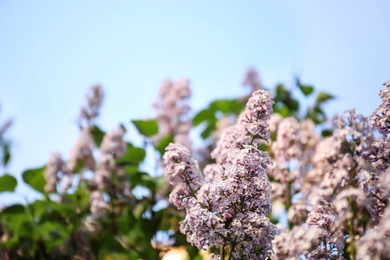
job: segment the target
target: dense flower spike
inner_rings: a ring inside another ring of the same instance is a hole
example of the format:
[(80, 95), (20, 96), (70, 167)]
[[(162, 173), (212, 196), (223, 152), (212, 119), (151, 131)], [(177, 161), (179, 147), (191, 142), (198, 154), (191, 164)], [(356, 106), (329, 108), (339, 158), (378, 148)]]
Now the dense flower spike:
[(55, 191), (57, 182), (59, 178), (58, 177), (58, 173), (62, 171), (66, 172), (66, 167), (65, 163), (62, 158), (61, 154), (57, 152), (53, 152), (46, 165), (46, 170), (45, 168), (44, 176), (46, 181), (45, 188), (45, 192), (51, 192)]
[(285, 119), (279, 124), (278, 129), (276, 141), (272, 146), (272, 151), (274, 152), (276, 161), (281, 162), (287, 162), (293, 159), (297, 159), (301, 153), (301, 145), (300, 126), (297, 120), (293, 116)]
[(226, 129), (222, 134), (220, 139), (211, 155), (216, 160), (217, 164), (208, 165), (204, 170), (207, 182), (201, 180), (196, 161), (191, 158), (188, 150), (179, 145), (170, 144), (166, 149), (164, 160), (166, 167), (166, 176), (175, 187), (170, 196), (170, 202), (180, 209), (186, 208), (186, 216), (180, 227), (181, 232), (187, 235), (187, 240), (200, 249), (206, 249), (210, 247), (221, 247), (223, 251), (229, 251), (229, 259), (265, 259), (272, 255), (272, 243), (275, 233), (275, 227), (265, 215), (271, 211), (271, 186), (267, 175), (269, 166), (272, 162), (267, 153), (258, 149), (261, 142), (268, 142), (270, 135), (268, 121), (272, 113), (272, 96), (268, 91), (257, 90), (249, 100), (245, 110), (239, 117), (237, 124)]
[(204, 180), (204, 178), (199, 169), (197, 161), (192, 158), (187, 148), (179, 144), (171, 144), (166, 148), (166, 152), (163, 157), (165, 166), (165, 175), (170, 182), (175, 188), (170, 195), (169, 201), (174, 204), (177, 208), (182, 209), (190, 205), (196, 196), (196, 191), (200, 188), (201, 184)]
[(91, 135), (88, 129), (84, 129), (80, 134), (78, 138), (76, 143), (72, 149), (70, 159), (68, 163), (68, 166), (71, 171), (74, 171), (76, 168), (78, 162), (83, 163), (84, 167), (88, 169), (93, 170), (95, 169), (95, 163), (92, 151), (93, 149), (93, 143)]
[(100, 85), (95, 85), (91, 87), (90, 88), (85, 95), (87, 103), (87, 105), (85, 106), (81, 106), (80, 111), (79, 120), (80, 124), (82, 124), (84, 120), (85, 122), (86, 120), (87, 126), (90, 126), (92, 122), (91, 121), (98, 117), (100, 113), (100, 109), (103, 103), (104, 93), (104, 92)]
[(158, 142), (162, 138), (168, 136), (172, 136), (175, 143), (178, 143), (190, 149), (191, 147), (191, 142), (189, 138), (189, 133), (191, 129), (191, 121), (188, 115), (190, 108), (188, 101), (191, 96), (189, 79), (183, 78), (175, 82), (168, 79), (163, 82), (160, 88), (158, 100), (153, 104), (156, 111), (156, 117), (159, 123), (159, 133), (153, 139)]
[(242, 83), (243, 86), (249, 86), (252, 88), (252, 92), (253, 92), (262, 88), (262, 84), (260, 80), (258, 71), (254, 68), (251, 67), (246, 71), (245, 76)]
[(390, 81), (388, 81), (382, 85), (388, 87), (385, 89), (380, 91), (380, 96), (382, 100), (382, 104), (377, 108), (375, 110), (370, 116), (370, 122), (375, 129), (376, 129), (382, 134), (386, 137), (390, 132)]
[(127, 149), (126, 144), (123, 140), (124, 133), (123, 129), (119, 127), (118, 129), (109, 131), (104, 137), (101, 144), (100, 149), (101, 150), (100, 155), (100, 161), (101, 167), (107, 170), (113, 169), (114, 165), (115, 159), (118, 159), (122, 157)]
[(357, 256), (359, 260), (371, 260), (388, 259), (390, 255), (390, 208), (387, 208), (381, 221), (378, 226), (377, 226), (372, 230), (362, 237), (357, 243)]

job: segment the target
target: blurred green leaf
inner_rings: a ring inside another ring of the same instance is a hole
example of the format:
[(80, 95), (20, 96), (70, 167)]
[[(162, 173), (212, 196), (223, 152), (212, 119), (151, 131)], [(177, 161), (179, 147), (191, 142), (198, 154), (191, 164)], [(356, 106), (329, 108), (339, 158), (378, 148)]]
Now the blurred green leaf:
[(300, 89), (302, 93), (306, 96), (308, 96), (314, 91), (314, 87), (310, 85), (305, 85), (301, 84), (300, 80), (297, 77), (296, 82), (296, 84)]
[(24, 213), (26, 212), (26, 208), (22, 205), (20, 204), (14, 204), (16, 205), (9, 206), (2, 210), (0, 216), (11, 215)]
[(16, 186), (17, 186), (17, 182), (16, 178), (10, 175), (6, 174), (0, 177), (0, 192), (8, 191), (12, 192), (14, 191)]
[(3, 146), (3, 152), (2, 157), (3, 155), (2, 162), (4, 166), (8, 166), (7, 165), (11, 157), (10, 150), (10, 146), (9, 142), (5, 142)]
[(101, 130), (98, 126), (95, 125), (92, 129), (91, 132), (92, 137), (94, 142), (97, 147), (101, 147), (100, 146), (105, 134), (105, 132)]
[(165, 136), (167, 137), (163, 137), (155, 146), (155, 149), (159, 151), (162, 156), (165, 152), (165, 149), (169, 144), (173, 142), (173, 140), (172, 136)]
[(322, 103), (326, 101), (334, 98), (334, 96), (326, 92), (321, 92), (317, 95), (316, 102), (317, 103)]
[(154, 135), (158, 133), (158, 124), (157, 120), (153, 119), (154, 120), (132, 120), (132, 122), (140, 133), (145, 136), (149, 137)]
[(194, 127), (195, 126), (196, 126), (205, 121), (206, 121), (210, 118), (215, 117), (215, 111), (214, 111), (211, 109), (204, 109), (194, 116), (196, 117), (194, 117), (192, 122)]
[(297, 100), (293, 99), (289, 99), (285, 102), (289, 109), (293, 112), (295, 112), (299, 110), (299, 102)]
[(330, 129), (325, 129), (324, 131), (323, 129), (321, 133), (322, 137), (327, 137), (332, 135), (333, 133), (334, 132)]
[(42, 168), (30, 169), (25, 171), (22, 175), (24, 182), (34, 189), (39, 192), (44, 193), (44, 187), (46, 183), (46, 181), (44, 177), (44, 172), (46, 168), (47, 167), (40, 167)]
[(121, 244), (114, 236), (110, 235), (106, 234), (108, 235), (101, 236), (99, 240), (99, 254), (105, 255), (108, 254), (115, 252), (120, 253), (125, 253), (126, 251)]
[(207, 126), (205, 130), (201, 133), (201, 137), (204, 139), (208, 138), (212, 132), (213, 131), (214, 131), (216, 127), (215, 124), (210, 124), (212, 125)]
[(237, 100), (235, 99), (230, 100), (226, 99), (222, 100), (217, 100), (211, 103), (210, 106), (211, 109), (220, 111), (224, 114), (228, 113), (232, 113), (239, 114), (245, 107), (245, 105)]
[(314, 88), (313, 87), (308, 85), (308, 86), (303, 85), (299, 85), (299, 87), (301, 91), (305, 96), (309, 96), (314, 90)]
[(289, 116), (290, 116), (290, 112), (289, 108), (285, 105), (284, 104), (281, 108), (275, 107), (274, 109), (274, 113), (277, 113), (281, 115), (285, 118)]
[(135, 164), (136, 165), (143, 161), (146, 155), (146, 153), (144, 149), (136, 147), (130, 147), (126, 152), (123, 157), (117, 160), (117, 164), (122, 166), (130, 164), (134, 165)]
[(277, 102), (285, 99), (286, 98), (286, 94), (287, 92), (284, 85), (282, 84), (278, 84), (275, 89), (276, 89), (276, 94), (274, 98), (275, 102)]

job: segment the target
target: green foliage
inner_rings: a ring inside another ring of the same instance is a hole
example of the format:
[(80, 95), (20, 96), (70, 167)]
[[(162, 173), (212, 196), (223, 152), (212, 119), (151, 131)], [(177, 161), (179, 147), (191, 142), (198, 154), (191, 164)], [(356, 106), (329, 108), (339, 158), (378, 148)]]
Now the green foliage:
[(44, 177), (44, 173), (46, 166), (38, 168), (26, 170), (22, 175), (24, 182), (37, 191), (41, 193), (44, 193), (44, 187), (46, 183), (46, 181)]
[(95, 125), (92, 127), (91, 134), (94, 142), (97, 147), (101, 147), (100, 146), (105, 134), (105, 132), (101, 130), (98, 126)]
[(0, 176), (0, 192), (9, 191), (9, 192), (13, 192), (15, 189), (17, 185), (17, 181), (15, 177), (14, 177), (10, 175), (6, 174), (2, 176)]
[(144, 149), (136, 147), (135, 148), (132, 144), (128, 143), (128, 148), (124, 155), (120, 158), (117, 161), (117, 165), (121, 166), (130, 165), (137, 165), (143, 161), (146, 155), (146, 153)]
[[(24, 205), (17, 204), (6, 207), (0, 214), (0, 220), (9, 239), (0, 243), (0, 249), (6, 248), (22, 259), (72, 259), (78, 252), (78, 247), (85, 246), (96, 259), (159, 259), (159, 250), (153, 247), (151, 242), (156, 236), (157, 232), (167, 232), (175, 238), (175, 246), (185, 246), (191, 259), (202, 260), (198, 249), (188, 244), (185, 236), (178, 231), (182, 215), (172, 207), (159, 204), (159, 197), (167, 198), (171, 188), (167, 185), (165, 176), (152, 177), (159, 174), (147, 173), (143, 167), (147, 151), (152, 147), (163, 156), (166, 147), (173, 141), (173, 136), (166, 136), (155, 143), (145, 140), (143, 148), (127, 143), (127, 150), (121, 158), (110, 158), (109, 166), (105, 169), (109, 177), (109, 187), (102, 188), (85, 175), (90, 172), (80, 160), (72, 172), (80, 182), (68, 192), (55, 191), (49, 196), (44, 190), (46, 182), (44, 177), (45, 167), (26, 170), (22, 175), (24, 182), (37, 191), (43, 194), (43, 198)], [(303, 84), (297, 79), (295, 88), (290, 90), (284, 84), (278, 84), (273, 91), (275, 99), (274, 112), (286, 117), (293, 116), (299, 119), (310, 118), (317, 124), (327, 121), (323, 108), (323, 104), (335, 97), (325, 92), (319, 93), (313, 106), (301, 112), (300, 102), (295, 96), (295, 91), (301, 91), (305, 99), (313, 96), (314, 89), (312, 85)], [(211, 138), (217, 123), (224, 116), (237, 117), (245, 107), (247, 97), (234, 99), (222, 99), (214, 101), (194, 116), (192, 122), (194, 126), (202, 127), (201, 137), (210, 141), (216, 141)], [(158, 133), (158, 120), (133, 120), (132, 122), (140, 134), (148, 138)], [(97, 216), (92, 214), (90, 196), (95, 191), (100, 191), (109, 208), (105, 214)], [(17, 182), (15, 178), (7, 174), (0, 177), (0, 192), (16, 190)], [(92, 125), (91, 133), (95, 146), (99, 148), (106, 133), (96, 125)], [(133, 194), (133, 188), (141, 187), (147, 190), (147, 195), (141, 198)], [(7, 164), (10, 158), (9, 147), (2, 146), (8, 151), (8, 155), (4, 152), (3, 165)], [(326, 137), (333, 132), (326, 128), (321, 134)], [(102, 169), (102, 162), (97, 164), (97, 170)], [(266, 151), (269, 147), (263, 145), (260, 149)], [(132, 187), (124, 192), (124, 187)], [(278, 220), (270, 218), (274, 224)], [(93, 223), (87, 223), (91, 218)], [(121, 125), (122, 129), (126, 131), (125, 127)]]
[(2, 154), (2, 162), (4, 166), (7, 166), (11, 158), (10, 147), (10, 143), (8, 142), (4, 142), (2, 148), (3, 149)]
[(333, 133), (334, 132), (330, 129), (325, 129), (321, 131), (322, 138), (323, 137), (327, 137), (332, 135)]
[(310, 85), (305, 85), (301, 84), (299, 79), (297, 77), (296, 82), (296, 84), (304, 95), (307, 96), (309, 96), (312, 92), (313, 94), (314, 88), (314, 87)]
[(194, 126), (201, 125), (199, 124), (205, 123), (205, 127), (201, 135), (203, 139), (207, 139), (216, 128), (216, 124), (218, 120), (218, 115), (223, 114), (223, 115), (228, 114), (232, 114), (237, 116), (245, 107), (245, 104), (241, 101), (234, 99), (229, 100), (227, 99), (223, 99), (221, 100), (217, 100), (213, 102), (206, 108), (202, 110), (194, 116), (192, 122)]
[(162, 155), (165, 153), (165, 149), (172, 141), (173, 143), (173, 137), (171, 136), (167, 136), (160, 139), (160, 141), (156, 144), (154, 145), (155, 149)]
[(139, 132), (141, 134), (147, 137), (153, 136), (154, 135), (158, 133), (158, 124), (157, 120), (153, 119), (154, 120), (133, 120), (131, 121), (135, 126)]
[(316, 103), (319, 104), (320, 104), (327, 101), (331, 99), (334, 99), (334, 96), (326, 92), (319, 92), (318, 96), (317, 94)]

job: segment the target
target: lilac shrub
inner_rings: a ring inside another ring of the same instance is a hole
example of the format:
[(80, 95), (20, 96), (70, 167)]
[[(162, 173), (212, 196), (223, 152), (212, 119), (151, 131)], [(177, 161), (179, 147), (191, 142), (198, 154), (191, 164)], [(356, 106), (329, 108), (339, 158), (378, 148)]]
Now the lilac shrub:
[[(306, 259), (388, 259), (390, 242), (387, 224), (389, 215), (387, 207), (389, 203), (389, 167), (388, 134), (390, 123), (388, 119), (389, 101), (388, 91), (390, 84), (384, 83), (387, 89), (380, 92), (382, 103), (369, 118), (358, 114), (353, 110), (346, 111), (336, 119), (332, 136), (321, 138), (315, 134), (314, 124), (306, 119), (299, 124), (294, 118), (273, 121), (278, 125), (274, 126), (276, 139), (272, 145), (273, 156), (278, 163), (271, 168), (271, 175), (277, 185), (273, 185), (273, 201), (283, 201), (288, 212), (289, 229), (280, 227), (274, 243), (274, 254), (271, 259), (299, 258)], [(308, 234), (297, 239), (298, 233), (297, 228)], [(378, 131), (383, 137), (377, 138), (374, 129)], [(287, 240), (293, 241), (286, 246), (283, 242)], [(307, 242), (307, 237), (311, 237), (311, 243)]]
[(245, 110), (239, 117), (236, 125), (226, 128), (211, 155), (217, 163), (205, 167), (205, 178), (201, 173), (195, 160), (191, 158), (188, 149), (178, 144), (170, 144), (167, 148), (164, 157), (166, 176), (175, 188), (170, 197), (170, 202), (180, 209), (185, 208), (187, 213), (180, 225), (181, 232), (186, 235), (188, 241), (200, 249), (220, 248), (220, 255), (213, 254), (213, 258), (225, 259), (225, 255), (230, 259), (266, 259), (272, 255), (272, 241), (275, 235), (275, 227), (265, 215), (271, 212), (271, 186), (268, 177), (268, 167), (272, 162), (267, 152), (258, 149), (262, 143), (268, 143), (270, 135), (268, 121), (271, 117), (273, 100), (270, 92), (258, 89), (249, 100)]

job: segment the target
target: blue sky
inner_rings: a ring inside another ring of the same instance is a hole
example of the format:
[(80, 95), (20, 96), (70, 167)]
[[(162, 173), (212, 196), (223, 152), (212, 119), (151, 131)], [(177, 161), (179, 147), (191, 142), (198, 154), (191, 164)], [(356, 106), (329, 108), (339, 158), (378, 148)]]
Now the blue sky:
[[(264, 85), (271, 87), (280, 82), (291, 84), (295, 75), (300, 76), (303, 82), (315, 85), (317, 90), (325, 90), (337, 96), (337, 100), (326, 106), (332, 115), (354, 107), (358, 112), (368, 115), (381, 102), (378, 95), (382, 83), (390, 79), (390, 19), (387, 15), (390, 7), (390, 2), (385, 0), (369, 1), (364, 0), (334, 1), (134, 1), (39, 1), (10, 1), (0, 0), (0, 100), (1, 106), (0, 123), (11, 116), (15, 122), (9, 133), (14, 142), (12, 163), (7, 171), (19, 177), (24, 169), (43, 165), (52, 151), (59, 150), (67, 158), (78, 133), (75, 121), (86, 90), (92, 84), (99, 83), (106, 89), (106, 98), (99, 124), (106, 130), (113, 128), (121, 121), (128, 125), (129, 120), (153, 116), (152, 104), (160, 83), (167, 77), (176, 78), (186, 76), (191, 79), (193, 92), (192, 107), (196, 111), (215, 98), (233, 97), (246, 92), (240, 85), (246, 67), (253, 66), (259, 69)], [(4, 194), (0, 196), (0, 204), (9, 204), (22, 199)], [(23, 196), (31, 195), (21, 184), (17, 191)]]

